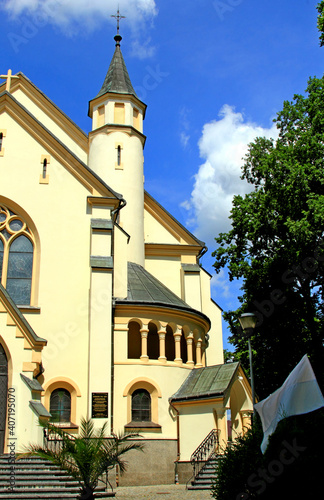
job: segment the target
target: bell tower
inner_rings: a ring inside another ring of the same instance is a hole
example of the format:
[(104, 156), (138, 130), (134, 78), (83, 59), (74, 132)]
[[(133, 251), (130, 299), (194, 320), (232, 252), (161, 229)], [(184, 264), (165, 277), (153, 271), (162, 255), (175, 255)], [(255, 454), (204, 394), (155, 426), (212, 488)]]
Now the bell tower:
[(143, 121), (145, 117), (146, 106), (137, 96), (131, 83), (120, 47), (122, 38), (119, 34), (119, 21), (120, 17), (118, 12), (117, 34), (114, 38), (116, 43), (115, 51), (102, 87), (96, 97), (89, 102), (89, 115), (92, 120), (92, 130), (89, 134), (89, 167), (95, 172), (113, 189), (122, 195), (126, 201), (126, 205), (120, 213), (120, 225), (130, 236), (128, 247), (128, 260), (144, 266), (144, 212), (143, 151), (146, 138), (143, 134)]

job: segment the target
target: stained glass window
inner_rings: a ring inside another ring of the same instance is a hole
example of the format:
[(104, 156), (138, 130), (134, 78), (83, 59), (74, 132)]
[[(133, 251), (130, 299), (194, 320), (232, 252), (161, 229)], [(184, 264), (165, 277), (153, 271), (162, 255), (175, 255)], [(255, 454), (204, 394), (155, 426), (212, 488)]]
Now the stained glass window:
[(25, 222), (16, 214), (4, 206), (0, 206), (0, 280), (2, 284), (7, 290), (14, 302), (19, 305), (29, 305), (31, 298), (32, 277), (34, 250), (31, 233)]
[(9, 294), (16, 304), (29, 304), (30, 302), (33, 258), (33, 246), (30, 240), (26, 236), (22, 235), (13, 240), (10, 246), (9, 253), (7, 280), (6, 288)]
[(132, 397), (132, 421), (136, 422), (151, 421), (151, 399), (150, 395), (148, 391), (144, 389), (138, 389), (133, 392)]
[(51, 393), (50, 400), (50, 412), (52, 416), (51, 422), (56, 423), (70, 422), (71, 408), (71, 395), (69, 391), (65, 389), (60, 388), (55, 390)]

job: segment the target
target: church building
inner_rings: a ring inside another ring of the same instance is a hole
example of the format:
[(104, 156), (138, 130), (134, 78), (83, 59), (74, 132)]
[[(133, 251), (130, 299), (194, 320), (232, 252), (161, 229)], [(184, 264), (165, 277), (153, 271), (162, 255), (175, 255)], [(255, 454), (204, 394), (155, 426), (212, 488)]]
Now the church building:
[(190, 457), (212, 430), (217, 433), (219, 447), (225, 446), (230, 437), (241, 434), (249, 425), (252, 409), (250, 385), (239, 363), (224, 364), (220, 307), (210, 297), (210, 275), (200, 264), (200, 258), (207, 250), (205, 244), (192, 234), (144, 189), (143, 155), (146, 138), (143, 127), (147, 106), (135, 94), (121, 51), (121, 36), (116, 34), (114, 54), (100, 90), (89, 102), (89, 116), (93, 124), (89, 133), (83, 131), (21, 72), (13, 76), (9, 69), (0, 86), (0, 453), (9, 453), (9, 443), (13, 436), (17, 453), (29, 442), (43, 443), (43, 432), (39, 421), (50, 421), (72, 434), (77, 434), (81, 417), (92, 417), (97, 427), (107, 422), (110, 433), (138, 431), (145, 445), (144, 453), (136, 452), (119, 484), (158, 484), (187, 481), (191, 475)]

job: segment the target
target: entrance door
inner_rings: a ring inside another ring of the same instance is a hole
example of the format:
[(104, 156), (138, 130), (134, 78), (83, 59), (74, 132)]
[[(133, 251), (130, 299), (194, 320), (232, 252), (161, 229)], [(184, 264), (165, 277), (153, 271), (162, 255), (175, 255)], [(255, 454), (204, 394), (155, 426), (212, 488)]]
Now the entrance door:
[(4, 450), (4, 446), (6, 423), (7, 403), (8, 381), (8, 363), (6, 355), (4, 349), (0, 343), (0, 454), (2, 454)]

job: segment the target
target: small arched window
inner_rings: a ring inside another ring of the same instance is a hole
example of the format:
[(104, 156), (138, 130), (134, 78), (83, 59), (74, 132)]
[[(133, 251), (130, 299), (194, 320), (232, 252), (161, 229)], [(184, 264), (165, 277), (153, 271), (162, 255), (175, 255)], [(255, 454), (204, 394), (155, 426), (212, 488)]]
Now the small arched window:
[(0, 132), (0, 153), (2, 150), (3, 137), (3, 133), (1, 132)]
[(132, 420), (134, 422), (147, 422), (151, 421), (151, 397), (148, 391), (144, 389), (136, 389), (132, 394), (132, 408), (131, 406)]
[(149, 328), (147, 343), (147, 354), (149, 358), (149, 359), (156, 360), (159, 358), (159, 336), (158, 334), (156, 325), (153, 323), (149, 323), (148, 329)]
[(141, 353), (141, 338), (140, 327), (138, 323), (134, 321), (131, 321), (128, 326), (128, 359), (140, 359)]
[(63, 423), (70, 422), (71, 414), (71, 395), (69, 391), (63, 388), (59, 388), (54, 390), (51, 394), (50, 399), (50, 412), (52, 416), (51, 418), (51, 422), (56, 423)]

